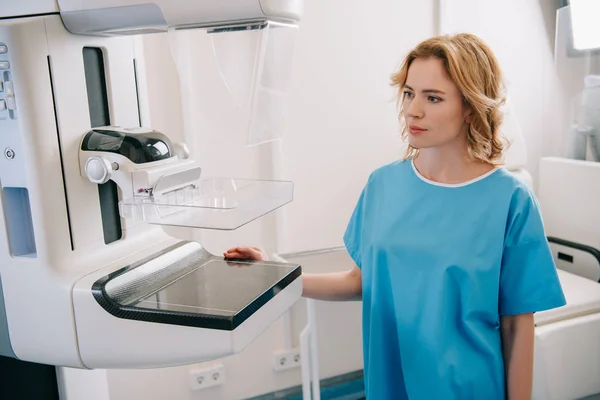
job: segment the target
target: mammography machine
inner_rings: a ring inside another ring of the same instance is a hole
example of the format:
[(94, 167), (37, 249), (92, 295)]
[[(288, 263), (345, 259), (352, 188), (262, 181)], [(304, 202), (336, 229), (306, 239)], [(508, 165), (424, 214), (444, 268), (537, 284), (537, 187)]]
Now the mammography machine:
[[(90, 0), (43, 0), (10, 2), (0, 1), (0, 244), (0, 355), (38, 363), (85, 369), (108, 368), (147, 368), (194, 363), (238, 353), (299, 299), (301, 292), (300, 265), (272, 262), (228, 262), (207, 252), (199, 242), (181, 240), (166, 234), (162, 225), (233, 230), (292, 201), (292, 182), (207, 178), (182, 143), (174, 143), (167, 134), (144, 128), (143, 60), (133, 35), (179, 29), (203, 28), (213, 32), (265, 30), (265, 35), (275, 35), (271, 27), (294, 29), (301, 17), (302, 0), (190, 0), (186, 1)], [(268, 107), (269, 96), (276, 91), (264, 78), (268, 60), (259, 59), (255, 67), (251, 115), (249, 133), (261, 139), (280, 136), (279, 111)]]
[[(252, 65), (250, 90), (245, 95), (248, 116), (248, 143), (260, 143), (281, 136), (281, 99), (281, 77), (266, 62), (278, 59), (263, 54), (282, 48), (272, 44), (278, 33), (296, 29), (302, 13), (302, 0), (0, 0), (0, 281), (0, 355), (31, 362), (59, 366), (61, 398), (68, 400), (88, 399), (96, 387), (71, 372), (117, 368), (148, 368), (188, 364), (222, 357), (241, 351), (301, 297), (300, 265), (280, 262), (228, 262), (209, 253), (200, 243), (168, 235), (162, 226), (233, 230), (292, 201), (293, 183), (289, 182), (206, 177), (184, 144), (146, 126), (144, 59), (135, 35), (198, 28), (217, 36), (232, 33), (264, 33)], [(576, 399), (600, 392), (600, 283), (600, 268), (597, 260), (600, 192), (597, 186), (589, 186), (600, 178), (600, 164), (585, 160), (542, 159), (538, 193), (568, 306), (536, 314), (535, 399)], [(533, 187), (522, 136), (509, 114), (505, 127), (513, 143), (505, 166)], [(574, 138), (593, 146), (591, 131), (579, 129), (585, 134)], [(83, 396), (71, 395), (82, 381), (86, 391)], [(597, 91), (596, 80), (590, 79), (590, 89)]]

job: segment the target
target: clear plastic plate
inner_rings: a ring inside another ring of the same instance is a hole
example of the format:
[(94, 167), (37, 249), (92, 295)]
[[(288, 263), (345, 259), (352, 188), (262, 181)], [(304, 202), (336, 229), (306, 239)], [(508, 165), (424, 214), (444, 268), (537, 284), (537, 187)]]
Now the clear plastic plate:
[(157, 196), (147, 197), (133, 197), (125, 199), (119, 203), (120, 214), (123, 218), (155, 224), (184, 227), (225, 230), (234, 230), (292, 201), (293, 197), (293, 182), (220, 178), (207, 178), (198, 180), (194, 185)]

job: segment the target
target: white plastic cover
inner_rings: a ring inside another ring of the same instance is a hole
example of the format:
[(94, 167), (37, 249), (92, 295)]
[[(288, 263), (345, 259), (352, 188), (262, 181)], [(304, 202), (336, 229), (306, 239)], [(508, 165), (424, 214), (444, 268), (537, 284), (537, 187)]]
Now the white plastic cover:
[[(282, 138), (284, 130), (287, 100), (290, 92), (294, 47), (298, 31), (297, 25), (268, 22), (240, 29), (228, 28), (206, 32), (218, 70), (218, 77), (237, 106), (237, 113), (228, 117), (235, 119), (243, 119), (247, 132), (247, 145), (255, 145)], [(198, 32), (194, 32), (192, 38), (190, 32), (173, 30), (169, 30), (169, 44), (179, 73), (183, 107), (195, 104), (194, 98), (198, 96), (214, 96), (214, 93), (199, 93), (192, 88), (196, 88), (197, 74), (206, 73), (206, 66), (193, 65), (199, 57), (193, 57), (189, 47), (199, 46)], [(195, 140), (191, 137), (186, 137), (186, 142), (193, 147)], [(200, 109), (192, 112), (205, 112)]]
[[(262, 20), (266, 19), (280, 21), (299, 21), (303, 8), (303, 0), (147, 0), (57, 0), (60, 9), (61, 15), (67, 24), (79, 33), (90, 34), (109, 33), (110, 31), (123, 32), (148, 28), (164, 31), (168, 28), (182, 28), (216, 26), (234, 22)], [(20, 0), (16, 3), (29, 2), (33, 0)]]
[(295, 41), (299, 26), (270, 22), (262, 29), (253, 31), (220, 33), (211, 35), (214, 53), (220, 68), (221, 75), (229, 91), (248, 120), (248, 145), (264, 143), (283, 137), (287, 98), (289, 93)]

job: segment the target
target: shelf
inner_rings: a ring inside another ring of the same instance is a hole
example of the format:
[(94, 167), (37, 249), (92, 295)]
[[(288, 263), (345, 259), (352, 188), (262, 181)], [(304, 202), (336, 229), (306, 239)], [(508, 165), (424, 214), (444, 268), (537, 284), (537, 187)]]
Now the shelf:
[(144, 197), (134, 197), (125, 199), (119, 203), (120, 214), (124, 218), (153, 224), (206, 229), (229, 230), (236, 229), (292, 201), (293, 197), (293, 182), (220, 178), (207, 178), (202, 179), (187, 187), (158, 196)]

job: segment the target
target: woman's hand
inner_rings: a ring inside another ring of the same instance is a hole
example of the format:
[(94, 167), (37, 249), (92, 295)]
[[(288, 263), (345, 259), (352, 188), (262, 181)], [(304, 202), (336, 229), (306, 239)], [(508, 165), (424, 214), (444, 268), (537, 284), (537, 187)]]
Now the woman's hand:
[(223, 256), (227, 259), (248, 259), (262, 261), (267, 261), (268, 257), (264, 251), (257, 247), (253, 247), (249, 246), (247, 247), (235, 247), (230, 249), (223, 253)]
[[(362, 297), (362, 272), (355, 264), (351, 270), (345, 271), (321, 274), (302, 274), (302, 281), (303, 289), (302, 296), (319, 300), (332, 301), (337, 301), (360, 300)], [(223, 253), (225, 260), (229, 259), (267, 261), (268, 257), (264, 251), (257, 247), (248, 246), (244, 247), (235, 247), (230, 249)], [(251, 263), (233, 262), (231, 264), (248, 267)]]

